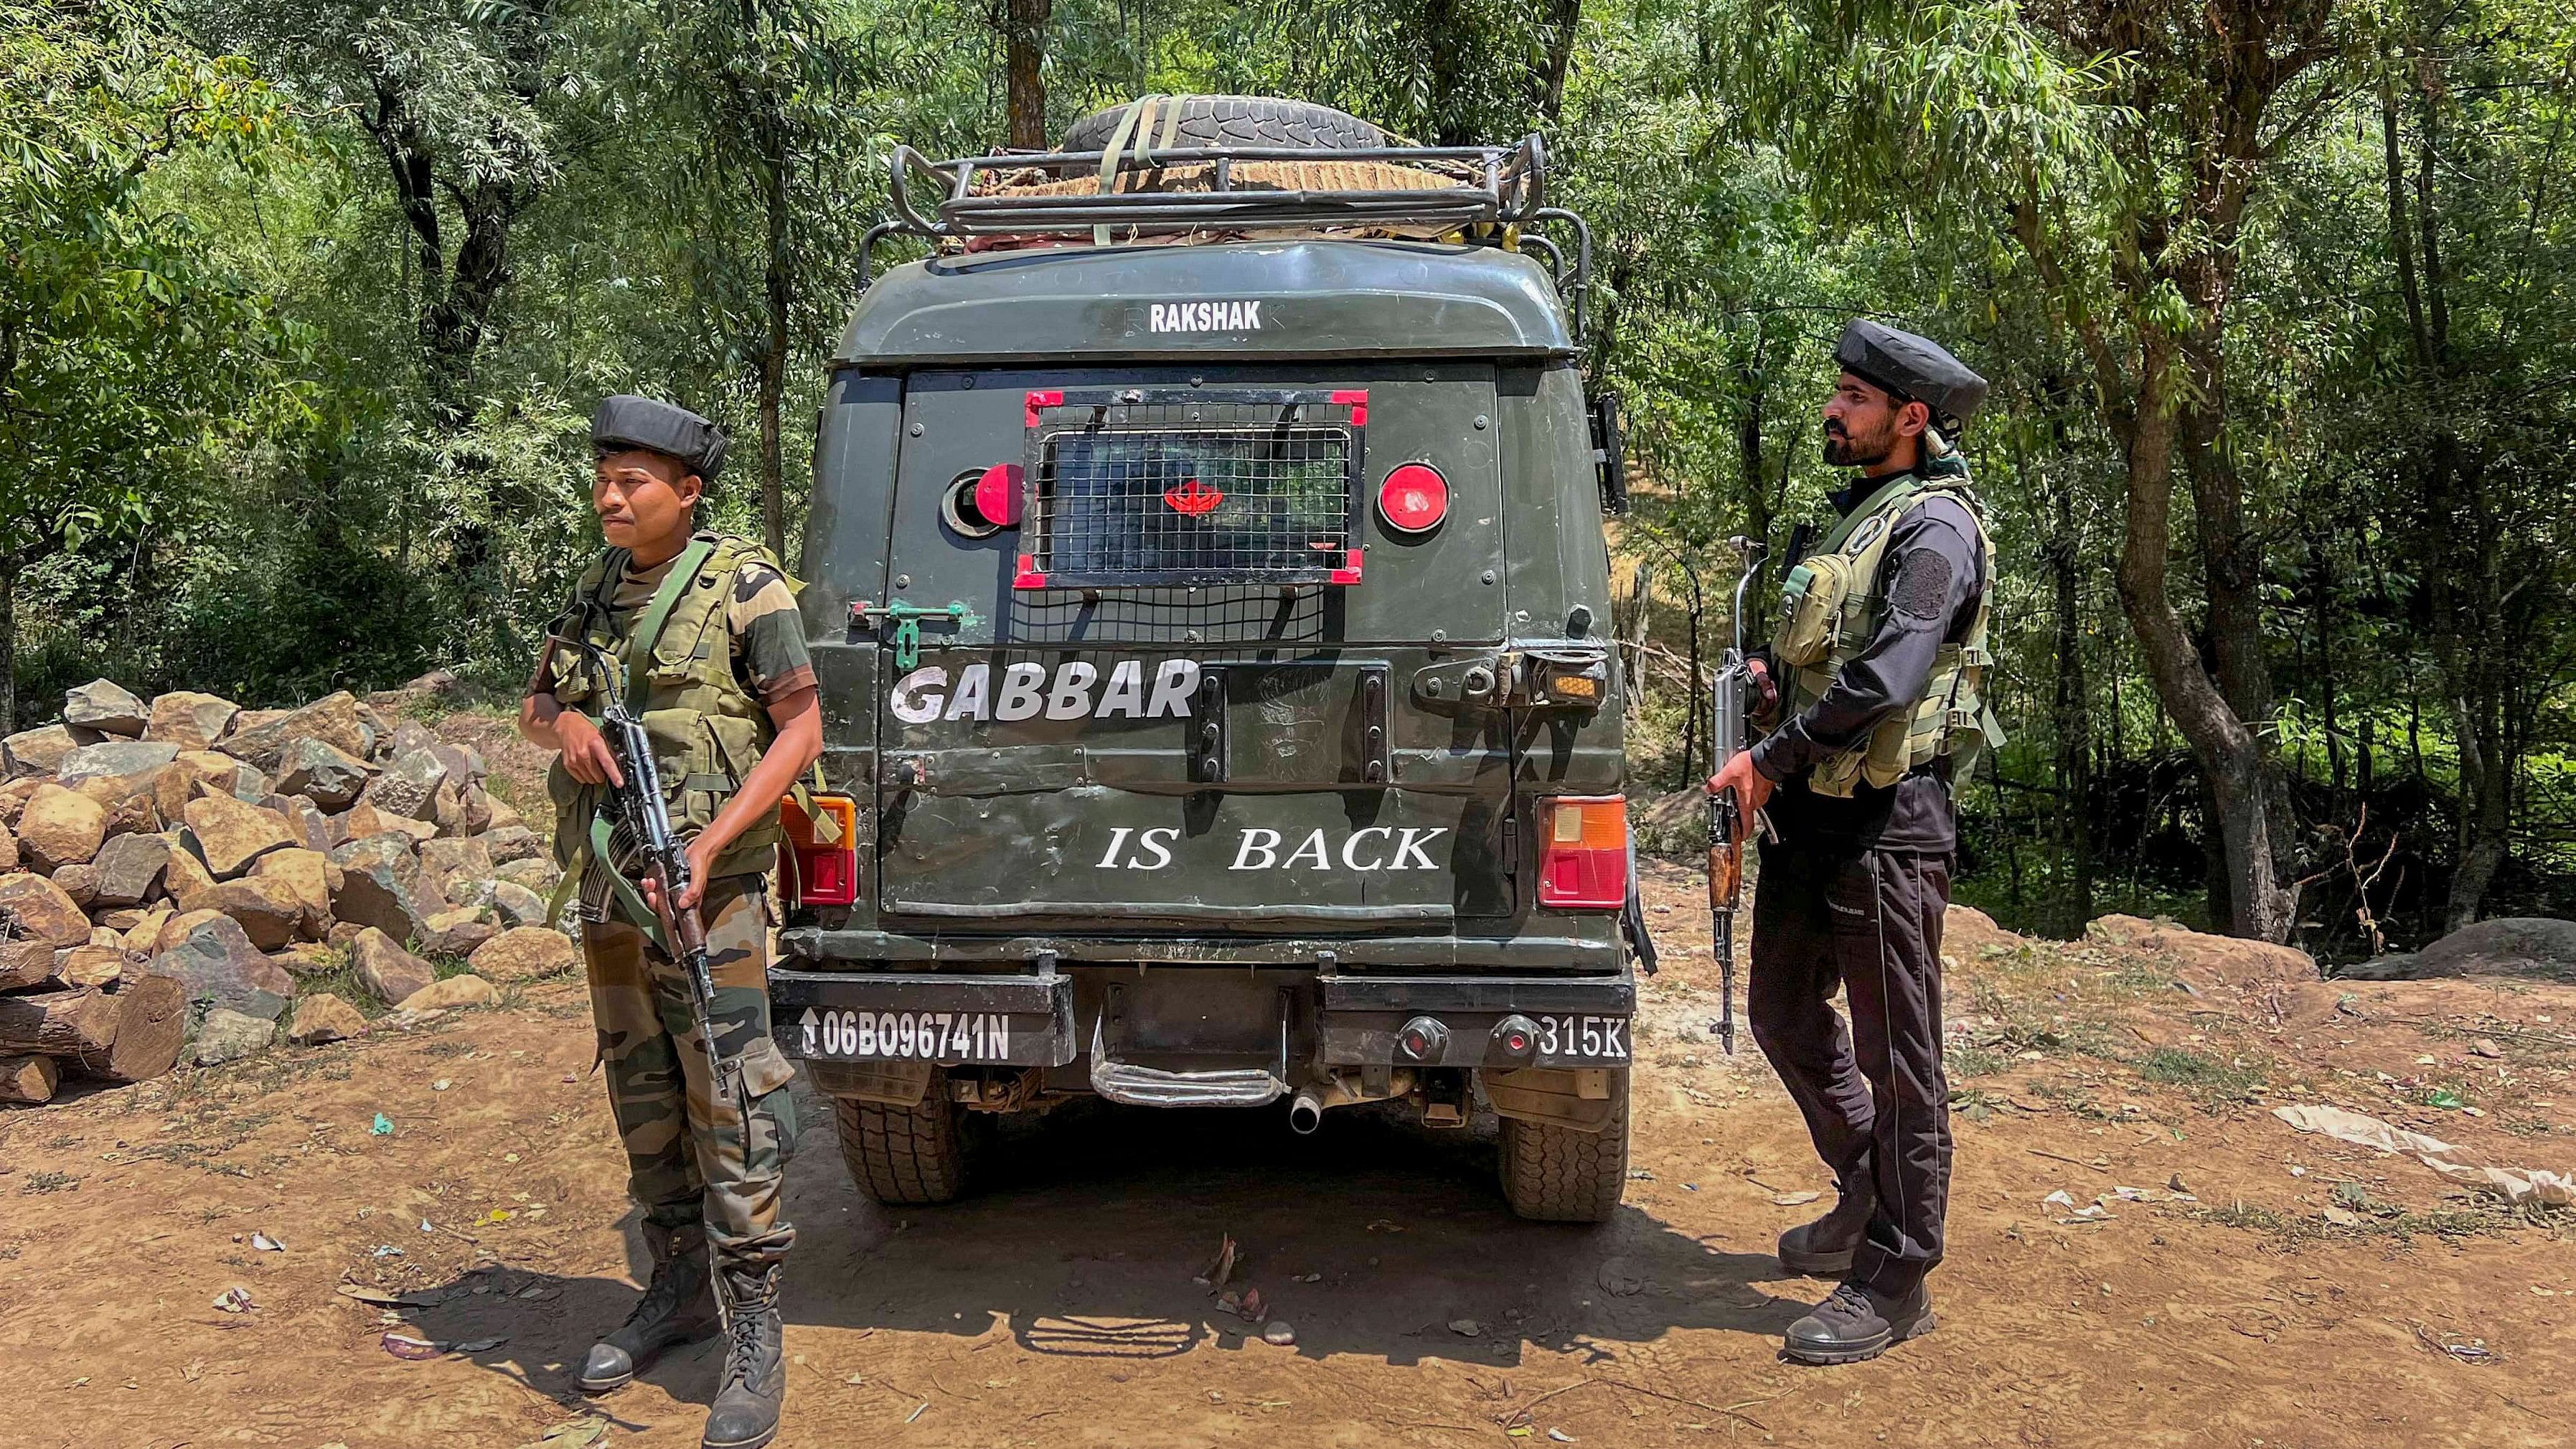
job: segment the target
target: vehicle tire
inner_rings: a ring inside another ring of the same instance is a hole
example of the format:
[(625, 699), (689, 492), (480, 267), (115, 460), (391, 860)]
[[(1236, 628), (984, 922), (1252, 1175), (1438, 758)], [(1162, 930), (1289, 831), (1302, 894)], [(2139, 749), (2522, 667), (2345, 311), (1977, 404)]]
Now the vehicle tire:
[(1608, 1221), (1620, 1203), (1628, 1173), (1629, 1075), (1622, 1071), (1613, 1077), (1611, 1122), (1598, 1133), (1505, 1117), (1499, 1123), (1499, 1170), (1504, 1195), (1517, 1217), (1541, 1221), (1596, 1223)]
[[(1220, 95), (1190, 95), (1176, 98), (1181, 111), (1175, 134), (1176, 144), (1311, 148), (1331, 150), (1377, 148), (1391, 143), (1380, 127), (1342, 111), (1309, 102), (1263, 97)], [(1109, 143), (1127, 106), (1100, 110), (1073, 123), (1063, 135), (1062, 150), (1073, 152), (1100, 150)], [(1159, 139), (1170, 99), (1156, 105), (1153, 128)]]
[(833, 1098), (841, 1154), (854, 1184), (879, 1203), (893, 1205), (927, 1205), (954, 1201), (965, 1187), (976, 1135), (965, 1108), (946, 1099), (944, 1073), (937, 1073), (922, 1101), (909, 1107), (849, 1098)]

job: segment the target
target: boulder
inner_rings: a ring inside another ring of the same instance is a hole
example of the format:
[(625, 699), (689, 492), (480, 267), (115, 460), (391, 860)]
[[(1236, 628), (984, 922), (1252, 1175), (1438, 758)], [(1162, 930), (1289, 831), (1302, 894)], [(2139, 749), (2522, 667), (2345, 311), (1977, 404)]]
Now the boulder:
[(253, 945), (263, 953), (277, 950), (295, 939), (308, 919), (294, 887), (281, 878), (252, 876), (222, 882), (180, 900), (183, 910), (216, 910), (238, 922)]
[(452, 781), (442, 786), (433, 804), (433, 816), (443, 837), (471, 837), (488, 829), (491, 818), (493, 802), (478, 783), (460, 789)]
[(509, 862), (497, 867), (494, 873), (497, 879), (522, 886), (542, 896), (550, 894), (562, 878), (562, 872), (549, 857), (539, 856)]
[(433, 750), (441, 743), (436, 734), (416, 719), (403, 718), (394, 726), (387, 743), (387, 754), (397, 755), (418, 750)]
[(0, 876), (0, 921), (9, 927), (0, 936), (40, 940), (57, 949), (88, 944), (92, 927), (73, 900), (46, 878), (26, 871)]
[(177, 913), (171, 908), (164, 906), (143, 909), (135, 913), (138, 919), (126, 929), (122, 946), (127, 952), (148, 957), (161, 949), (160, 940), (163, 930)]
[(174, 744), (117, 739), (76, 748), (62, 757), (55, 773), (58, 782), (68, 788), (77, 788), (93, 783), (113, 801), (121, 801), (137, 793), (153, 792), (181, 752)]
[(191, 927), (177, 945), (165, 950), (149, 962), (150, 973), (177, 978), (186, 986), (190, 1000), (272, 1021), (283, 1011), (293, 994), (293, 978), (254, 947), (241, 925), (228, 916), (216, 915)]
[(262, 856), (251, 868), (248, 879), (276, 881), (291, 892), (300, 909), (300, 934), (317, 941), (325, 937), (331, 922), (331, 900), (342, 879), (342, 872), (321, 852), (298, 848), (286, 848)]
[(65, 757), (80, 746), (96, 742), (99, 737), (94, 734), (84, 737), (65, 725), (57, 724), (9, 735), (0, 740), (0, 760), (10, 778), (55, 774)]
[(369, 928), (344, 920), (335, 920), (326, 934), (323, 944), (329, 949), (345, 953), (352, 948), (357, 937)]
[(487, 834), (525, 828), (525, 822), (521, 812), (507, 802), (496, 796), (487, 796), (491, 802), (491, 812), (486, 828)]
[(351, 946), (351, 962), (360, 981), (381, 1000), (395, 1004), (427, 988), (437, 980), (433, 966), (403, 948), (382, 931), (370, 927), (360, 932)]
[(447, 957), (466, 957), (501, 933), (502, 928), (489, 918), (485, 908), (455, 908), (428, 916), (415, 943), (423, 954)]
[(71, 986), (102, 987), (120, 980), (134, 958), (119, 945), (91, 945), (73, 948), (58, 955), (57, 974)]
[(286, 744), (302, 736), (317, 739), (343, 752), (364, 758), (368, 749), (368, 730), (359, 715), (356, 698), (345, 690), (291, 711), (250, 724), (237, 717), (232, 732), (217, 742), (216, 748), (264, 771), (275, 770)]
[(2416, 953), (2392, 954), (2341, 966), (2335, 972), (2337, 979), (2380, 980), (2415, 980), (2477, 975), (2525, 976), (2576, 983), (2576, 921), (2536, 917), (2506, 917), (2475, 922), (2442, 937)]
[(95, 802), (58, 784), (49, 784), (32, 795), (16, 826), (19, 853), (29, 869), (49, 875), (66, 865), (93, 860), (105, 837), (105, 811)]
[(424, 873), (407, 840), (397, 835), (378, 835), (336, 848), (328, 859), (342, 870), (342, 885), (332, 898), (332, 914), (336, 920), (374, 927), (402, 942), (422, 935), (429, 917), (448, 908), (448, 903)]
[(583, 963), (579, 950), (565, 934), (542, 926), (519, 926), (502, 932), (473, 953), (469, 962), (475, 973), (498, 982), (520, 982), (579, 970)]
[(14, 833), (8, 825), (0, 823), (0, 874), (14, 873), (21, 868), (21, 855)]
[(304, 998), (297, 1003), (288, 1028), (288, 1040), (294, 1044), (307, 1047), (358, 1036), (366, 1030), (366, 1021), (355, 1007), (337, 995), (329, 992), (319, 992)]
[(241, 875), (262, 854), (294, 845), (295, 839), (282, 816), (223, 795), (205, 795), (186, 804), (184, 817), (199, 846), (210, 873), (222, 881)]
[(109, 840), (123, 835), (156, 833), (164, 828), (155, 793), (144, 792), (134, 794), (106, 809), (104, 833)]
[(499, 993), (491, 983), (476, 975), (465, 974), (438, 981), (408, 996), (397, 1004), (398, 1012), (416, 1015), (438, 1010), (491, 1004), (498, 1000)]
[(174, 744), (183, 750), (205, 750), (221, 738), (240, 712), (240, 706), (214, 695), (187, 691), (167, 691), (153, 698), (143, 739)]
[(340, 842), (332, 838), (328, 819), (309, 797), (301, 795), (271, 796), (263, 805), (284, 816), (300, 847), (324, 853)]
[(547, 899), (533, 890), (511, 882), (496, 880), (493, 884), (492, 906), (505, 927), (538, 926), (547, 924)]
[(210, 921), (226, 919), (220, 911), (210, 910), (183, 912), (173, 910), (165, 915), (156, 935), (144, 949), (155, 955), (174, 949), (186, 940), (191, 932)]
[(266, 1049), (274, 1039), (277, 1029), (276, 1020), (219, 1007), (208, 1012), (198, 1030), (194, 1047), (194, 1061), (201, 1066), (214, 1066), (250, 1056)]
[(192, 834), (183, 828), (164, 832), (161, 837), (171, 845), (170, 859), (164, 869), (162, 894), (174, 902), (195, 891), (213, 885), (214, 877), (206, 865)]
[(340, 811), (353, 803), (368, 784), (369, 770), (363, 760), (320, 739), (304, 736), (287, 743), (280, 755), (275, 784), (278, 792), (307, 796), (315, 806), (325, 811)]
[(448, 769), (433, 750), (414, 749), (396, 754), (377, 777), (366, 786), (363, 799), (381, 813), (434, 822), (438, 795), (449, 783)]
[(172, 845), (167, 836), (159, 834), (123, 834), (106, 840), (94, 862), (99, 872), (94, 903), (110, 907), (133, 906), (151, 900), (160, 889), (164, 872), (170, 861)]
[(335, 828), (341, 832), (344, 841), (356, 841), (383, 834), (398, 834), (415, 843), (433, 838), (436, 834), (435, 824), (379, 809), (364, 800), (336, 819)]
[(473, 838), (483, 845), (486, 855), (496, 866), (543, 856), (546, 852), (546, 844), (534, 832), (523, 827), (506, 827), (489, 830)]
[(450, 885), (493, 877), (495, 864), (478, 838), (468, 837), (460, 839), (434, 839), (420, 843), (419, 856), (424, 873), (452, 900), (456, 896)]
[(303, 940), (269, 952), (269, 958), (292, 976), (303, 977), (325, 974), (345, 964), (345, 954), (319, 942)]
[(94, 902), (94, 907), (87, 912), (93, 922), (93, 942), (97, 940), (99, 929), (105, 929), (121, 937), (150, 914), (149, 910), (140, 906), (112, 907), (97, 906)]
[(85, 912), (95, 903), (98, 875), (97, 867), (88, 863), (76, 863), (57, 868), (51, 877), (53, 884)]
[(0, 785), (0, 825), (13, 829), (22, 815), (26, 804), (36, 791), (53, 782), (51, 775), (30, 775), (17, 778)]
[(142, 700), (112, 681), (101, 678), (67, 692), (62, 716), (67, 725), (95, 730), (103, 734), (127, 738), (140, 737), (149, 722), (150, 712)]

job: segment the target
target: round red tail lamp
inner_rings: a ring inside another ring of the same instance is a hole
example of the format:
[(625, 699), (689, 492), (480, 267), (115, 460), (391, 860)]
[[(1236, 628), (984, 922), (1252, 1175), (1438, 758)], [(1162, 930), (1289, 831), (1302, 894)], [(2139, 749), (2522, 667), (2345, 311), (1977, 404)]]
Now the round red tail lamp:
[(1013, 527), (1019, 524), (1022, 498), (1023, 469), (1020, 464), (995, 464), (985, 471), (977, 482), (974, 494), (976, 509), (988, 523), (1001, 527)]
[(1449, 507), (1449, 490), (1444, 477), (1429, 464), (1416, 462), (1400, 465), (1391, 471), (1380, 489), (1379, 510), (1386, 525), (1398, 533), (1410, 535), (1424, 534), (1441, 524)]

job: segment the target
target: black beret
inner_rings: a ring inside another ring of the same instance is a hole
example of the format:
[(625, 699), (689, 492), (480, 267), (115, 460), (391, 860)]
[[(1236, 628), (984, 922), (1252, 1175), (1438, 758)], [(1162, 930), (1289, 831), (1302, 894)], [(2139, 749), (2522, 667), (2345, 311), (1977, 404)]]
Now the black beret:
[(1841, 368), (1905, 401), (1922, 401), (1931, 412), (1934, 425), (1947, 437), (1956, 438), (1984, 402), (1989, 384), (1940, 345), (1922, 337), (1858, 318), (1847, 325), (1835, 348), (1835, 360)]
[(594, 451), (602, 454), (620, 449), (640, 448), (676, 458), (705, 480), (713, 481), (721, 471), (729, 441), (723, 429), (706, 418), (679, 406), (636, 395), (617, 395), (604, 399), (596, 412), (590, 429)]

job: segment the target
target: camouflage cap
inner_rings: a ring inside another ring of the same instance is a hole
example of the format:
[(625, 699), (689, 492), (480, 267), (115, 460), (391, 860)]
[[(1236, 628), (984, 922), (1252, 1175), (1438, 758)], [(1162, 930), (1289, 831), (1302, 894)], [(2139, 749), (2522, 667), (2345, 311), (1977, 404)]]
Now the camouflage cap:
[(730, 439), (721, 427), (687, 408), (632, 394), (607, 397), (600, 405), (591, 424), (591, 440), (596, 453), (639, 447), (678, 459), (704, 479), (711, 482), (720, 474)]
[(1947, 437), (1957, 437), (1984, 401), (1989, 384), (1942, 347), (1926, 338), (1857, 318), (1845, 327), (1834, 354), (1838, 366), (1905, 401), (1922, 401), (1931, 412), (1933, 424)]

